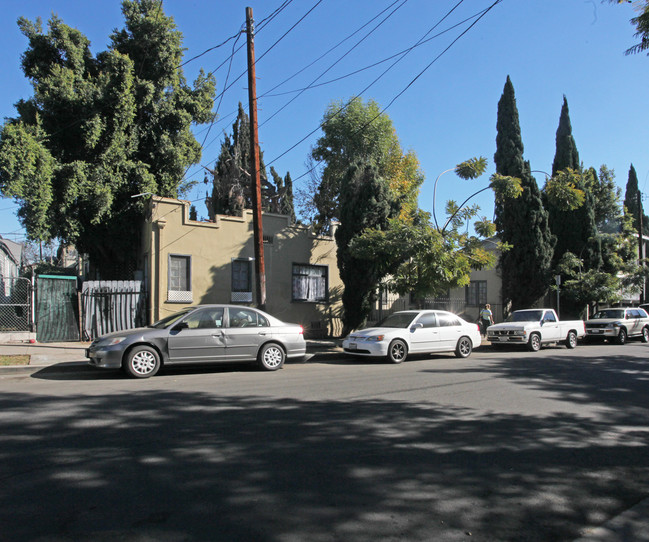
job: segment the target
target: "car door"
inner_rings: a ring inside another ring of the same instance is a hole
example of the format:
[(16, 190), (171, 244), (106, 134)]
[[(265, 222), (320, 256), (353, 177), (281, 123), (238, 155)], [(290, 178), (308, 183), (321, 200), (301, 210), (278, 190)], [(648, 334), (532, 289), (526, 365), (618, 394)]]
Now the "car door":
[(440, 350), (447, 351), (454, 350), (460, 337), (463, 335), (463, 329), (457, 317), (450, 313), (438, 313), (439, 332), (440, 340), (438, 345)]
[(627, 309), (626, 312), (626, 322), (629, 336), (636, 336), (640, 335), (641, 331), (641, 323), (640, 314), (638, 310), (634, 309)]
[(192, 312), (171, 328), (168, 343), (169, 362), (173, 363), (204, 362), (225, 361), (226, 349), (224, 330), (224, 307), (206, 307)]
[(225, 331), (226, 341), (226, 353), (228, 360), (232, 361), (249, 360), (254, 360), (261, 345), (265, 343), (272, 335), (272, 333), (269, 321), (261, 314), (251, 309), (243, 307), (229, 307), (228, 312), (228, 323)]
[(563, 337), (560, 337), (560, 325), (556, 318), (555, 313), (547, 310), (543, 316), (541, 329), (542, 339), (545, 341), (557, 341), (563, 339)]
[(413, 322), (410, 327), (409, 333), (410, 341), (410, 352), (430, 352), (438, 349), (439, 335), (439, 329), (437, 320), (437, 316), (435, 312), (422, 312)]

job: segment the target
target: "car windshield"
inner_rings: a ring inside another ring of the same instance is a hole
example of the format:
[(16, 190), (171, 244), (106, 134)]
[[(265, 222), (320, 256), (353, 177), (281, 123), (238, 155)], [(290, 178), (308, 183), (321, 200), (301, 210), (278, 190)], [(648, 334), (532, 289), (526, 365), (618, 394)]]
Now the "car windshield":
[(593, 317), (593, 319), (624, 319), (624, 310), (616, 309), (608, 309), (606, 310), (602, 310), (596, 313)]
[(181, 311), (180, 311), (164, 318), (156, 322), (149, 327), (153, 328), (162, 329), (174, 324), (183, 317), (195, 309), (195, 307), (191, 307)]
[(401, 312), (397, 313), (394, 313), (388, 316), (381, 321), (373, 327), (405, 328), (407, 328), (417, 315), (419, 313), (413, 312)]
[(544, 311), (538, 310), (533, 310), (531, 311), (515, 311), (508, 319), (508, 321), (515, 322), (537, 322), (541, 320)]

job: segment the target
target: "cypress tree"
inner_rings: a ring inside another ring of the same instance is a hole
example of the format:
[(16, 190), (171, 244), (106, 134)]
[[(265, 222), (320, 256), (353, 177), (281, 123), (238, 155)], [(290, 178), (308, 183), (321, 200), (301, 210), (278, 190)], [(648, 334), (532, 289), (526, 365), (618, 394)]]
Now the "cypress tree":
[[(598, 241), (598, 233), (596, 223), (594, 195), (585, 181), (583, 175), (577, 175), (576, 187), (584, 192), (584, 203), (575, 210), (564, 210), (552, 204), (546, 200), (546, 205), (548, 209), (550, 229), (557, 240), (554, 250), (553, 267), (555, 267), (566, 252), (571, 252), (584, 261), (584, 270), (597, 269), (601, 266), (601, 251)], [(553, 175), (571, 168), (576, 173), (581, 172), (578, 153), (572, 130), (567, 100), (564, 95), (558, 128), (556, 134), (556, 148), (552, 171)]]
[(511, 249), (502, 253), (499, 264), (502, 280), (502, 295), (506, 310), (530, 307), (548, 292), (550, 277), (550, 265), (555, 241), (549, 229), (547, 212), (543, 206), (540, 192), (535, 180), (531, 174), (529, 162), (523, 160), (523, 146), (513, 85), (508, 75), (501, 99), (498, 105), (496, 151), (494, 158), (497, 173), (506, 176), (513, 176), (520, 179), (524, 191), (519, 198), (495, 202), (495, 221), (499, 237), (502, 241), (512, 245)]
[(639, 192), (637, 175), (633, 164), (631, 164), (628, 176), (624, 200), (625, 214), (626, 216), (630, 215), (633, 220), (633, 227), (634, 231), (638, 232), (638, 225), (639, 213), (642, 213), (643, 231), (644, 236), (649, 234), (649, 219), (644, 213), (642, 202), (638, 206), (638, 196)]

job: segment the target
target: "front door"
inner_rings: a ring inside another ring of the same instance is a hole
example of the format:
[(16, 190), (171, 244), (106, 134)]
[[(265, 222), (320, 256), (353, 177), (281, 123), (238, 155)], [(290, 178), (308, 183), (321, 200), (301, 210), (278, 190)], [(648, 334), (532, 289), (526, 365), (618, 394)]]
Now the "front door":
[(412, 352), (430, 352), (439, 349), (439, 330), (436, 312), (426, 312), (421, 314), (419, 318), (412, 325), (410, 331), (410, 343)]
[(224, 309), (220, 307), (212, 307), (197, 311), (192, 313), (171, 329), (168, 343), (169, 361), (178, 363), (189, 362), (206, 362), (225, 361), (226, 355), (224, 328)]

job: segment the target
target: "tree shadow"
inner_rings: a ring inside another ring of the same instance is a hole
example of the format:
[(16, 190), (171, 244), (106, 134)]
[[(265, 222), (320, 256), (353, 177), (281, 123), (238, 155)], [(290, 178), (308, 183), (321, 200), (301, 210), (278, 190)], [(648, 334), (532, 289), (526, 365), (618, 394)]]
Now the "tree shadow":
[[(513, 385), (530, 386), (575, 404), (599, 404), (597, 417), (574, 412), (498, 412), (443, 404), (434, 398), (406, 401), (379, 398), (336, 400), (291, 398), (279, 379), (259, 379), (249, 374), (237, 393), (219, 391), (226, 382), (212, 372), (200, 391), (174, 391), (157, 379), (125, 385), (111, 395), (94, 391), (69, 395), (6, 393), (0, 397), (0, 431), (4, 438), (0, 454), (0, 526), (16, 540), (226, 540), (287, 541), (465, 540), (470, 533), (477, 540), (563, 541), (576, 539), (584, 526), (597, 524), (647, 496), (649, 473), (649, 386), (646, 361), (624, 356), (614, 362), (605, 353), (587, 362), (571, 355), (486, 361), (482, 367), (463, 365), (457, 373), (484, 373)], [(421, 369), (420, 382), (434, 395), (435, 369)]]

